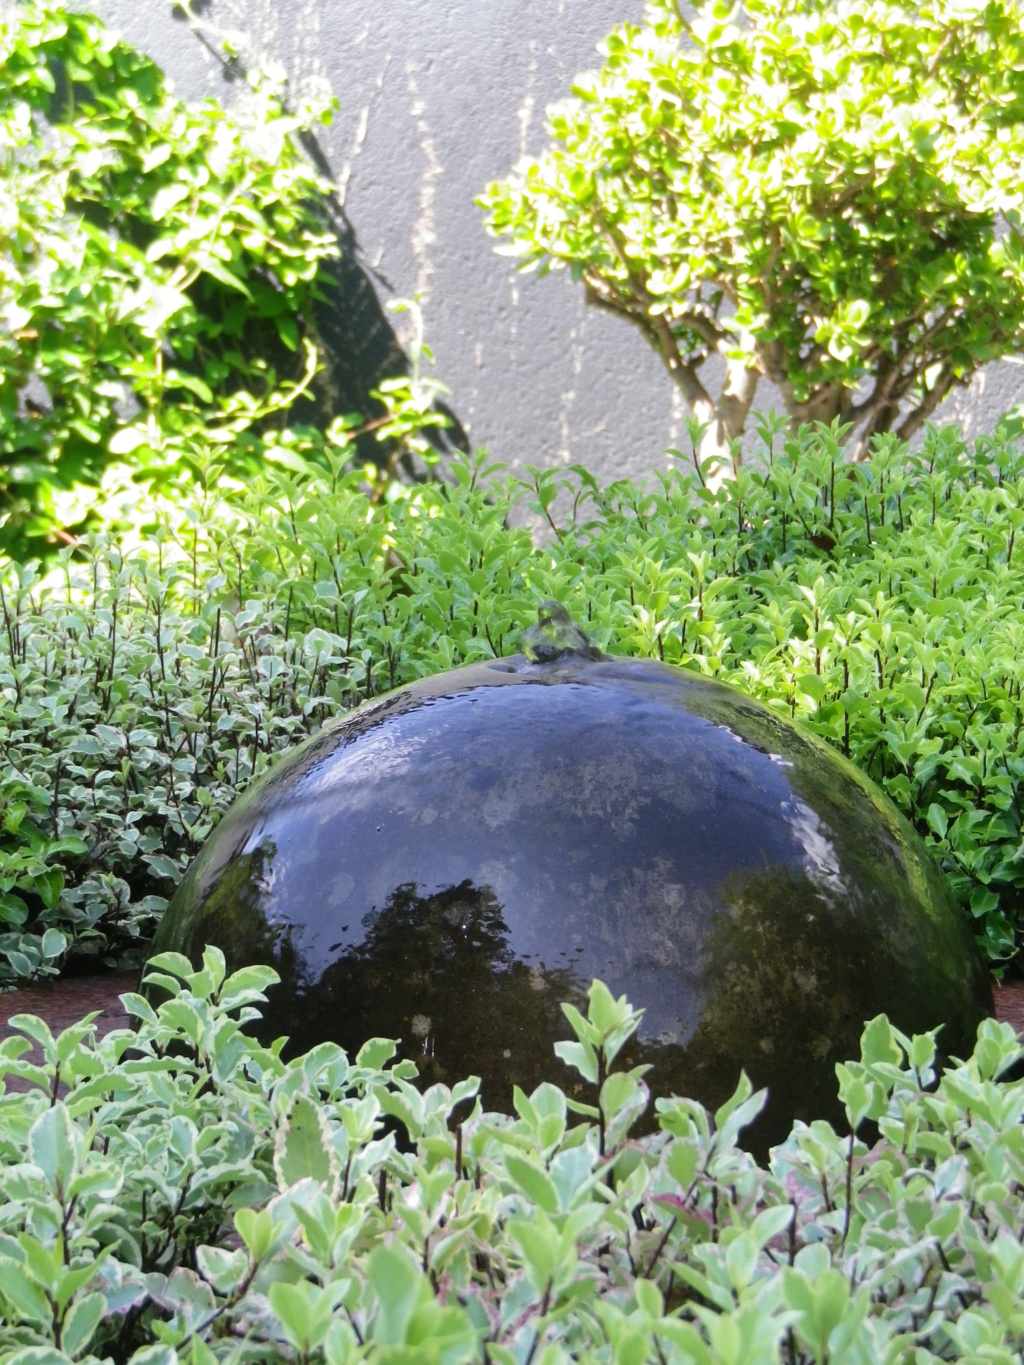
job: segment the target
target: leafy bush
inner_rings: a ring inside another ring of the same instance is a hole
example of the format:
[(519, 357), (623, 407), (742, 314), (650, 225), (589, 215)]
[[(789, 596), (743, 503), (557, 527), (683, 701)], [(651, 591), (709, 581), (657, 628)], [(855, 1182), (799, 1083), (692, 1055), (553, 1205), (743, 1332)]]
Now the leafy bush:
[[(1024, 926), (1024, 863), (1021, 826), (1024, 549), (1024, 448), (989, 439), (968, 450), (952, 429), (932, 432), (915, 455), (891, 441), (863, 466), (843, 466), (837, 432), (809, 429), (784, 441), (766, 425), (765, 460), (713, 494), (683, 465), (646, 489), (625, 481), (600, 490), (586, 470), (534, 472), (527, 481), (496, 482), (482, 459), (455, 467), (455, 482), (422, 486), (391, 502), (369, 503), (339, 452), (334, 479), (280, 474), (179, 507), (151, 501), (117, 541), (94, 537), (84, 558), (68, 549), (45, 578), (31, 567), (8, 570), (0, 600), (0, 748), (7, 766), (0, 823), (0, 956), (10, 977), (59, 967), (69, 952), (117, 955), (136, 948), (213, 822), (269, 756), (360, 701), (406, 681), (462, 662), (510, 653), (544, 597), (561, 600), (603, 648), (693, 667), (734, 683), (828, 739), (880, 782), (939, 856), (992, 961), (1012, 959)], [(508, 521), (524, 499), (551, 521), (546, 544)]]
[(670, 0), (649, 0), (644, 24), (618, 27), (602, 45), (603, 66), (576, 81), (571, 98), (549, 110), (550, 147), (483, 195), (489, 226), (526, 268), (568, 265), (592, 302), (635, 324), (650, 341), (687, 404), (708, 429), (703, 454), (728, 462), (730, 441), (743, 432), (759, 380), (775, 383), (794, 422), (840, 418), (858, 424), (861, 451), (875, 434), (895, 429), (904, 439), (917, 430), (951, 388), (987, 361), (1019, 350), (1024, 322), (1020, 188), (1024, 163), (1024, 119), (1017, 80), (1024, 48), (1017, 0), (962, 4), (954, 0), (876, 0), (870, 6), (807, 0), (700, 0), (691, 8)]
[[(390, 1042), (369, 1041), (354, 1060), (329, 1043), (288, 1064), (244, 1034), (274, 973), (254, 966), (225, 979), (223, 957), (209, 949), (199, 971), (172, 953), (153, 962), (151, 981), (171, 997), (156, 1009), (138, 994), (122, 997), (139, 1026), (97, 1039), (88, 1019), (54, 1037), (40, 1020), (22, 1014), (14, 1022), (21, 1035), (0, 1043), (0, 1077), (20, 1079), (27, 1093), (0, 1093), (0, 1365), (176, 1365), (180, 1362), (436, 1362), (657, 1365), (872, 1365), (876, 1362), (1009, 1362), (1017, 1358), (1024, 1299), (1024, 1254), (1021, 1249), (1024, 1082), (1005, 1079), (1023, 1052), (1010, 1026), (985, 1021), (972, 1057), (935, 1079), (935, 1035), (904, 1038), (881, 1015), (864, 1029), (861, 1060), (836, 1068), (851, 1132), (799, 1122), (763, 1169), (736, 1142), (763, 1102), (743, 1076), (733, 1097), (713, 1115), (688, 1098), (658, 1098), (659, 1133), (633, 1140), (629, 1130), (648, 1099), (642, 1076), (613, 1065), (640, 1016), (595, 981), (586, 1018), (566, 1008), (572, 1036), (555, 1049), (585, 1077), (608, 1074), (588, 1109), (550, 1083), (514, 1096), (515, 1117), (481, 1112), (474, 1080), (418, 1091)], [(881, 1138), (870, 1151), (856, 1133), (869, 1120)]]
[(170, 94), (160, 69), (87, 14), (71, 12), (56, 0), (19, 0), (0, 15), (0, 149), (8, 178), (0, 269), (0, 488), (4, 547), (22, 549), (53, 526), (52, 488), (96, 479), (108, 460), (127, 457), (154, 477), (207, 462), (209, 447), (243, 465), (288, 454), (289, 437), (259, 435), (271, 414), (278, 429), (317, 365), (314, 304), (322, 297), (325, 264), (339, 252), (320, 205), (329, 187), (298, 149), (297, 136), (330, 116), (330, 101), (311, 100), (289, 113), (270, 78), (254, 72), (248, 97), (231, 116), (215, 102), (187, 103)]

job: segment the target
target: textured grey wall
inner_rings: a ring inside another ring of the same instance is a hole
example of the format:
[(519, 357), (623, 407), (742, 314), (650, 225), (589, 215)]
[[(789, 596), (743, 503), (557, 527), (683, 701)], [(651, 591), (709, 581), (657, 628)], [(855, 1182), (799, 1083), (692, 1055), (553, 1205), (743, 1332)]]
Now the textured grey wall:
[[(451, 387), (450, 405), (474, 442), (512, 465), (584, 462), (605, 478), (665, 466), (665, 449), (683, 440), (683, 408), (655, 355), (629, 325), (586, 308), (564, 271), (539, 281), (516, 273), (508, 259), (496, 255), (473, 200), (488, 181), (506, 174), (520, 156), (543, 147), (545, 106), (567, 94), (573, 74), (597, 64), (596, 43), (618, 22), (640, 18), (643, 0), (373, 0), (211, 0), (196, 6), (206, 21), (242, 34), (251, 49), (283, 64), (294, 84), (326, 79), (341, 103), (340, 114), (319, 139), (343, 197), (358, 260), (380, 298), (420, 296), (437, 375)], [(167, 69), (181, 95), (230, 94), (220, 64), (172, 10), (170, 0), (81, 0)], [(1024, 397), (1024, 369), (995, 365), (949, 399), (937, 418), (962, 420), (971, 435), (986, 430), (1007, 407)], [(771, 407), (771, 392), (763, 387), (760, 406)]]

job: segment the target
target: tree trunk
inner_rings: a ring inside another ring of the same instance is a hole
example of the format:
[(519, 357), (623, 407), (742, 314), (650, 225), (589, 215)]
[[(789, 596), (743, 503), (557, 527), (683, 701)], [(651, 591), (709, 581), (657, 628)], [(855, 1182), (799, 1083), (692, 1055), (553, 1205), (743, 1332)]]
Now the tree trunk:
[(717, 403), (712, 407), (708, 403), (709, 413), (707, 417), (695, 411), (697, 419), (707, 423), (707, 429), (698, 450), (698, 457), (701, 463), (711, 459), (712, 465), (704, 472), (708, 487), (715, 490), (728, 478), (733, 477), (742, 460), (742, 453), (738, 442), (743, 432), (760, 377), (759, 371), (740, 359), (730, 359), (727, 363), (726, 377)]
[(807, 399), (798, 402), (794, 397), (791, 386), (784, 384), (780, 385), (791, 426), (794, 430), (804, 424), (820, 422), (829, 425), (838, 417), (842, 416), (849, 403), (849, 394), (839, 383), (820, 386)]

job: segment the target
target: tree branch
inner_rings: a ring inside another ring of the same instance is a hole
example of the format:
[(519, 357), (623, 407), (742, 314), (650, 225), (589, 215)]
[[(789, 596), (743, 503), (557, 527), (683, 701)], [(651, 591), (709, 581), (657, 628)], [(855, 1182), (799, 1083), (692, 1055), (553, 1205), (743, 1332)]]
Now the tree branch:
[[(814, 206), (821, 211), (827, 211), (830, 216), (838, 213), (864, 189), (874, 185), (876, 180), (876, 173), (873, 169), (844, 186), (836, 199), (830, 202), (826, 199), (825, 203), (819, 203)], [(822, 189), (839, 188), (838, 183), (833, 186), (824, 186)]]
[(701, 423), (713, 422), (716, 416), (715, 405), (696, 372), (696, 366), (691, 362), (685, 361), (680, 353), (674, 336), (664, 314), (652, 316), (647, 315), (649, 325), (657, 339), (664, 363), (694, 414)]
[[(627, 278), (631, 295), (649, 317), (651, 305), (657, 301), (650, 291), (644, 278), (638, 275), (626, 252), (620, 235), (599, 209), (593, 209), (594, 219), (611, 246)], [(681, 309), (673, 320), (690, 329), (720, 352), (728, 340), (727, 334), (709, 317), (692, 306)], [(588, 275), (588, 281), (593, 287), (596, 282)]]
[(716, 325), (713, 319), (691, 307), (673, 312), (672, 321), (686, 327), (704, 340), (716, 351), (723, 355), (727, 346), (732, 345), (732, 340), (724, 330)]
[(944, 366), (938, 382), (929, 390), (920, 404), (912, 410), (896, 430), (897, 436), (902, 440), (907, 440), (920, 428), (946, 396), (957, 379), (950, 366)]
[(906, 360), (916, 352), (920, 353), (951, 320), (951, 313), (944, 309), (917, 339), (910, 343), (902, 355), (891, 357), (886, 364), (878, 368), (876, 380), (871, 393), (864, 401), (851, 407), (850, 416), (858, 425), (866, 423), (876, 430), (874, 419), (879, 412), (889, 407), (896, 407), (927, 369), (931, 363), (926, 353), (906, 372), (903, 367)]
[(736, 439), (742, 434), (760, 377), (759, 371), (742, 359), (731, 358), (727, 363), (726, 377), (717, 409), (717, 417), (724, 429), (723, 434), (729, 439)]
[(715, 404), (698, 377), (697, 369), (706, 357), (702, 356), (695, 361), (686, 361), (679, 351), (676, 341), (664, 316), (653, 317), (640, 307), (632, 308), (600, 287), (606, 284), (585, 275), (584, 281), (588, 303), (629, 321), (641, 331), (652, 346), (659, 352), (670, 375), (681, 391), (686, 401), (700, 421), (711, 421)]

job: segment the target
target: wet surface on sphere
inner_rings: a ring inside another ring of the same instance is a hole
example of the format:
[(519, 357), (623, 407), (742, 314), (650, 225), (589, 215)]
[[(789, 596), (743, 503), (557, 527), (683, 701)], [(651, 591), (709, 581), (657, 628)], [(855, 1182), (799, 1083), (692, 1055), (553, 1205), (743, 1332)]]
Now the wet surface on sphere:
[(552, 1050), (570, 1032), (558, 1004), (566, 999), (585, 1009), (585, 990), (595, 975), (646, 1012), (628, 1060), (654, 1063), (647, 1080), (655, 1094), (682, 1093), (715, 1107), (733, 1092), (741, 1068), (771, 1092), (768, 1108), (746, 1140), (757, 1151), (785, 1136), (793, 1119), (839, 1118), (834, 1063), (858, 1056), (862, 1023), (883, 1010), (907, 1033), (946, 1025), (940, 1039), (946, 1054), (964, 1054), (991, 1005), (990, 986), (963, 918), (917, 835), (874, 786), (819, 742), (725, 685), (652, 662), (567, 655), (542, 663), (519, 657), (461, 669), (400, 689), (301, 745), (237, 802), (208, 841), (171, 903), (153, 947), (198, 957), (207, 942), (223, 948), (231, 970), (254, 961), (272, 964), (283, 979), (271, 992), (260, 1036), (289, 1035), (293, 1053), (330, 1038), (353, 1052), (370, 1036), (398, 1037), (427, 1082), (481, 1075), (486, 1106), (509, 1109), (512, 1089), (552, 1079), (582, 1100), (592, 1098)]

